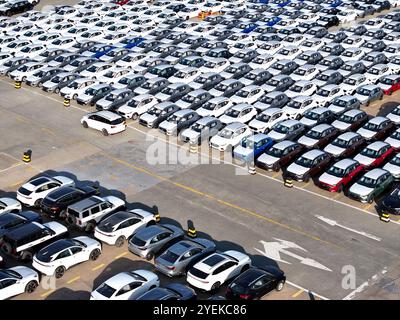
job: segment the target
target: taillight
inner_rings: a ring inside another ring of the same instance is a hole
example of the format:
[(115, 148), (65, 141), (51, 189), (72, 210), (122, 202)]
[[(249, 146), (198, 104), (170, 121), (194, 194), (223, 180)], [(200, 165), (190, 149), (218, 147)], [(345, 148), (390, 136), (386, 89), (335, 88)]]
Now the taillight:
[(242, 299), (249, 299), (251, 296), (248, 294), (242, 294), (238, 296)]
[(58, 210), (58, 208), (56, 207), (52, 207), (50, 210), (54, 212), (57, 212)]
[(170, 270), (175, 270), (175, 266), (168, 266), (166, 267)]

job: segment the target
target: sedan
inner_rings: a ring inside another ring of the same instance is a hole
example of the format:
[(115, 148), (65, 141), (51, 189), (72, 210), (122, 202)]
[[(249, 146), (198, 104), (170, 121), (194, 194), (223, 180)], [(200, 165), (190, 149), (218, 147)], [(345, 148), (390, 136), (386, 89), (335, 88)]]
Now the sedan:
[(380, 168), (376, 168), (366, 173), (355, 183), (350, 187), (348, 194), (349, 197), (354, 199), (363, 203), (372, 203), (375, 197), (379, 195), (392, 185), (394, 179), (392, 175), (389, 171)]
[(4, 300), (23, 293), (33, 293), (39, 285), (39, 274), (32, 269), (24, 266), (19, 266), (8, 269), (0, 269), (0, 300)]
[(57, 279), (62, 277), (65, 273), (65, 271), (73, 266), (88, 260), (94, 261), (98, 259), (101, 253), (101, 246), (100, 242), (86, 236), (81, 236), (71, 239), (62, 239), (58, 240), (38, 251), (33, 258), (32, 266), (43, 274), (49, 276), (55, 276)]
[(298, 144), (299, 143), (308, 149), (319, 148), (324, 147), (328, 143), (335, 137), (337, 136), (339, 132), (336, 128), (331, 125), (327, 124), (320, 124), (313, 127), (302, 136), (298, 140)]
[(251, 300), (260, 299), (273, 290), (280, 291), (283, 289), (286, 281), (286, 277), (283, 271), (275, 267), (268, 266), (264, 268), (251, 268), (241, 274), (230, 283), (226, 292), (226, 296), (229, 300), (236, 299)]
[(134, 271), (122, 272), (110, 278), (103, 283), (96, 289), (92, 291), (90, 299), (93, 300), (132, 300), (137, 298), (148, 291), (157, 287), (159, 287), (160, 283), (158, 276), (154, 273), (146, 270), (136, 270)]
[(160, 287), (154, 288), (145, 293), (136, 299), (134, 300), (141, 300), (174, 301), (179, 300), (183, 301), (188, 300), (196, 300), (197, 295), (193, 289), (179, 283), (170, 283), (164, 287)]
[(210, 240), (198, 238), (199, 239), (187, 240), (182, 240), (170, 247), (157, 258), (155, 260), (155, 266), (157, 270), (170, 277), (183, 275), (196, 263), (200, 260), (216, 251), (216, 244)]
[(364, 170), (362, 165), (355, 160), (347, 158), (335, 163), (325, 172), (319, 177), (317, 184), (318, 186), (331, 192), (341, 192), (347, 186)]
[(288, 167), (286, 171), (286, 176), (294, 179), (300, 181), (308, 182), (312, 176), (316, 175), (321, 171), (327, 166), (328, 166), (331, 160), (331, 155), (326, 152), (317, 149), (313, 149), (305, 153), (296, 160), (290, 165)]
[(141, 257), (143, 257), (147, 260), (152, 260), (157, 252), (163, 249), (166, 245), (170, 245), (178, 241), (183, 238), (184, 234), (183, 230), (173, 225), (165, 224), (161, 225), (152, 225), (144, 228), (138, 231), (130, 240), (128, 246), (129, 251)]

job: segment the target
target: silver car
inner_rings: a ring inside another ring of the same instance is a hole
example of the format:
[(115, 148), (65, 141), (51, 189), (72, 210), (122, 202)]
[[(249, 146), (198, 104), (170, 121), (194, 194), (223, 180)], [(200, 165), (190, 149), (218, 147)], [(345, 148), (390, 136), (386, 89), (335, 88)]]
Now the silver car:
[(164, 274), (171, 277), (174, 276), (184, 275), (194, 264), (206, 256), (216, 251), (216, 246), (214, 242), (206, 239), (197, 238), (192, 240), (182, 240), (169, 248), (157, 258), (155, 260), (155, 265), (157, 269)]
[(184, 233), (182, 229), (170, 224), (166, 224), (162, 225), (155, 225), (144, 228), (136, 233), (130, 240), (128, 246), (129, 251), (135, 254), (148, 260), (152, 260), (155, 254), (160, 251), (168, 245), (171, 244), (175, 241), (179, 240), (184, 237)]

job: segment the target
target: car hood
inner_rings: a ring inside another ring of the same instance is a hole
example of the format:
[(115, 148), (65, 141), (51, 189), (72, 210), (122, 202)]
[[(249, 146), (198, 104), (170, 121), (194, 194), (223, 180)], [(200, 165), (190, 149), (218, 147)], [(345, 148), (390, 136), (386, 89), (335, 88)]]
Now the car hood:
[(350, 193), (356, 194), (360, 196), (366, 196), (370, 194), (373, 190), (374, 189), (364, 186), (363, 186), (357, 183), (355, 183), (349, 190)]
[(304, 118), (300, 119), (300, 122), (306, 126), (310, 127), (315, 125), (317, 122), (316, 120), (312, 120), (307, 118)]
[(384, 141), (388, 143), (393, 147), (396, 148), (399, 148), (400, 146), (400, 140), (394, 139), (390, 137), (389, 137)]
[(162, 122), (159, 126), (159, 128), (162, 128), (168, 131), (172, 131), (176, 129), (177, 125), (178, 124), (172, 123), (171, 123), (165, 120), (165, 121)]
[(329, 144), (324, 148), (324, 152), (325, 151), (335, 156), (339, 156), (341, 154), (346, 150), (340, 147)]
[(306, 174), (309, 170), (309, 168), (303, 167), (295, 163), (293, 163), (287, 168), (287, 172), (290, 173), (292, 173), (296, 175), (302, 175)]
[(278, 141), (284, 139), (286, 136), (286, 134), (279, 133), (275, 131), (272, 131), (270, 132), (266, 135), (274, 140)]
[(356, 93), (355, 95), (354, 93), (354, 97), (358, 99), (361, 103), (364, 103), (368, 101), (369, 97), (364, 95), (361, 95)]
[(189, 128), (187, 129), (186, 129), (180, 134), (184, 137), (188, 138), (190, 140), (195, 140), (200, 137), (200, 133), (193, 130)]
[(154, 115), (152, 115), (148, 113), (145, 113), (141, 115), (140, 118), (141, 119), (147, 122), (147, 123), (151, 123), (155, 121), (158, 118)]
[(255, 119), (254, 119), (249, 122), (249, 126), (258, 130), (264, 129), (268, 127), (268, 123)]
[(394, 165), (390, 163), (388, 163), (384, 165), (383, 169), (388, 170), (393, 176), (398, 177), (400, 174), (400, 167), (398, 165)]
[(313, 139), (305, 136), (301, 136), (303, 137), (300, 137), (298, 141), (299, 143), (308, 147), (311, 147), (315, 145), (318, 141), (317, 139)]
[(258, 157), (257, 161), (263, 163), (267, 165), (272, 165), (279, 161), (279, 158), (263, 153), (263, 154)]
[(29, 268), (24, 266), (17, 266), (10, 269), (18, 273), (24, 278), (36, 276), (38, 276), (37, 272), (32, 269)]
[(176, 104), (179, 108), (184, 109), (185, 109), (189, 108), (191, 104), (187, 102), (180, 100), (176, 102)]
[(340, 130), (344, 130), (348, 129), (351, 125), (351, 124), (337, 120), (335, 120), (332, 124), (332, 125)]
[(337, 185), (341, 180), (341, 178), (339, 177), (337, 177), (327, 173), (324, 173), (320, 176), (319, 181), (328, 185), (333, 186)]
[(230, 141), (230, 140), (217, 135), (218, 136), (213, 136), (210, 142), (216, 145), (221, 146), (227, 145)]
[(370, 138), (374, 136), (377, 133), (373, 131), (372, 131), (362, 128), (361, 128), (356, 132), (358, 133), (364, 137), (366, 138)]
[(254, 149), (245, 148), (240, 145), (238, 145), (238, 146), (234, 148), (234, 156), (245, 160), (248, 159), (252, 158)]

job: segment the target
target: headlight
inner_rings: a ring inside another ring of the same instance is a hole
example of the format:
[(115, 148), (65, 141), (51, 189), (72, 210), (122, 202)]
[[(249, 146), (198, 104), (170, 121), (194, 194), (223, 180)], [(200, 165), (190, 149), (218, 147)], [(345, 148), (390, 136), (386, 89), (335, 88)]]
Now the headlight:
[(360, 199), (363, 200), (367, 200), (368, 199), (368, 195), (363, 195), (365, 196), (360, 196)]

